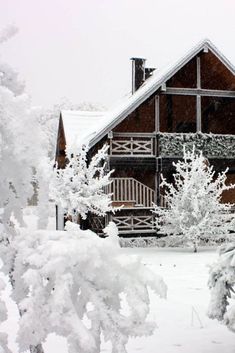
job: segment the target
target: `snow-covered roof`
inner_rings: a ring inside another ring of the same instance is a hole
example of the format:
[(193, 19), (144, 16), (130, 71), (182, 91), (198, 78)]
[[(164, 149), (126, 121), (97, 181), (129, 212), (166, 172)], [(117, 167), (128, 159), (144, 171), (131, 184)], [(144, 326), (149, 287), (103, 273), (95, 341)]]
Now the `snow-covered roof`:
[(225, 66), (235, 75), (235, 67), (214, 45), (209, 39), (204, 39), (195, 46), (187, 53), (178, 60), (162, 69), (154, 71), (153, 75), (143, 83), (143, 85), (133, 94), (125, 98), (122, 102), (116, 109), (106, 115), (106, 126), (102, 126), (95, 136), (91, 139), (90, 144), (91, 146), (98, 142), (105, 134), (112, 129), (149, 97), (168, 80), (179, 70), (202, 50), (204, 49), (208, 50), (209, 49), (214, 55), (218, 57)]
[(66, 148), (69, 149), (74, 145), (78, 145), (84, 143), (88, 143), (95, 136), (96, 132), (100, 130), (100, 127), (105, 124), (105, 112), (95, 111), (84, 111), (66, 110), (62, 110), (61, 113), (64, 128), (66, 143)]
[[(66, 125), (65, 121), (67, 118), (67, 132), (65, 132), (67, 143), (76, 137), (77, 141), (81, 139), (85, 140), (91, 147), (97, 143), (102, 138), (128, 115), (132, 112), (158, 89), (178, 71), (202, 50), (210, 50), (235, 76), (235, 67), (214, 45), (210, 40), (204, 39), (178, 60), (159, 70), (154, 71), (153, 75), (145, 81), (141, 87), (133, 94), (125, 97), (115, 109), (104, 114), (104, 112), (68, 112), (64, 111), (63, 116), (63, 121)], [(85, 115), (81, 113), (86, 113)]]

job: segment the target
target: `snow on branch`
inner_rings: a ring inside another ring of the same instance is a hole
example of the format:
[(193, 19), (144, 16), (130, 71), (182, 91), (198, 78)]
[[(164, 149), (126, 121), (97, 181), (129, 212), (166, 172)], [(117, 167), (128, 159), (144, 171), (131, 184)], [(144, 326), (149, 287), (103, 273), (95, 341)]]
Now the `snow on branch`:
[(152, 334), (156, 324), (147, 321), (149, 310), (149, 287), (160, 297), (166, 297), (166, 286), (161, 278), (149, 271), (138, 259), (123, 254), (118, 241), (117, 231), (115, 224), (111, 224), (106, 230), (108, 237), (102, 239), (89, 230), (83, 232), (76, 223), (67, 222), (67, 232), (51, 231), (41, 231), (31, 232), (24, 229), (15, 240), (17, 251), (15, 262), (17, 271), (14, 275), (16, 279), (15, 293), (18, 293), (17, 301), (23, 314), (20, 319), (19, 342), (21, 351), (25, 350), (30, 345), (36, 345), (40, 342), (44, 342), (48, 334), (53, 332), (67, 339), (69, 353), (100, 353), (101, 335), (112, 344), (112, 352), (121, 353), (127, 352), (125, 348), (130, 336), (139, 336)]

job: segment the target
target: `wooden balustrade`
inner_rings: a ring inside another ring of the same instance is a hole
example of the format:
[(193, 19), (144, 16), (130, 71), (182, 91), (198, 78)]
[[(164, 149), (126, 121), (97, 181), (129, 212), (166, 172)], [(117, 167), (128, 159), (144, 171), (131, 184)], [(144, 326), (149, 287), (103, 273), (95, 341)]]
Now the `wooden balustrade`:
[(111, 220), (116, 224), (118, 228), (120, 233), (131, 232), (144, 232), (142, 233), (151, 232), (155, 232), (155, 224), (154, 215), (135, 215), (132, 214), (123, 216), (115, 215), (111, 215)]
[(127, 207), (138, 207), (151, 208), (155, 199), (155, 191), (144, 184), (133, 178), (112, 178), (112, 182), (109, 187), (109, 193), (113, 193), (112, 198), (113, 202), (122, 204)]
[(113, 138), (110, 139), (110, 156), (137, 156), (150, 157), (154, 157), (154, 151), (155, 139), (153, 135), (149, 134), (137, 134), (139, 133), (134, 134), (116, 133)]

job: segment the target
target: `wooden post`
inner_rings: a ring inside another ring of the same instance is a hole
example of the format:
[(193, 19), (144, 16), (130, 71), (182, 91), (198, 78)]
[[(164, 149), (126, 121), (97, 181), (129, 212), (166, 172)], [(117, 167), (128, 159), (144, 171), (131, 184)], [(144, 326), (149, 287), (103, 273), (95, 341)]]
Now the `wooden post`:
[[(197, 132), (201, 132), (201, 97), (202, 96), (198, 95), (196, 97), (196, 120)], [(200, 58), (201, 57), (197, 56), (197, 89), (201, 89), (201, 69)]]

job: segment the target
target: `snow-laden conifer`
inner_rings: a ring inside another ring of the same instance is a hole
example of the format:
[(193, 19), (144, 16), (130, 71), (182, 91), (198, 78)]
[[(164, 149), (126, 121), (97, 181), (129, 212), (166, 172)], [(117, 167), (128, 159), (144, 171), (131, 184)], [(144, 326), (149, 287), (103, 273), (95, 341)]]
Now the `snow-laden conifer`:
[(216, 319), (223, 322), (231, 330), (235, 332), (235, 304), (234, 300), (235, 280), (235, 243), (230, 243), (232, 244), (221, 246), (219, 257), (216, 263), (213, 264), (210, 269), (210, 275), (208, 284), (211, 291), (211, 297), (209, 306), (208, 311), (208, 316), (213, 319)]
[(85, 220), (88, 212), (101, 216), (104, 216), (107, 212), (112, 210), (111, 201), (111, 194), (106, 191), (111, 182), (110, 178), (112, 171), (106, 172), (106, 162), (108, 154), (108, 145), (104, 145), (88, 162), (87, 153), (88, 149), (85, 145), (75, 151), (68, 157), (69, 161), (64, 169), (59, 169), (55, 168), (53, 180), (51, 186), (51, 195), (55, 202), (62, 207), (67, 217), (76, 222), (79, 221), (79, 215)]
[(67, 339), (69, 353), (100, 353), (101, 333), (105, 341), (111, 342), (113, 353), (124, 353), (129, 337), (147, 335), (152, 334), (156, 324), (147, 320), (149, 309), (149, 287), (162, 298), (166, 296), (166, 287), (161, 278), (152, 273), (140, 262), (138, 258), (123, 254), (119, 245), (118, 232), (114, 223), (109, 224), (105, 231), (108, 236), (104, 240), (89, 230), (83, 232), (76, 223), (67, 222), (66, 231), (36, 231), (22, 230), (21, 234), (14, 239), (17, 250), (15, 271), (13, 275), (16, 280), (16, 287), (15, 294), (21, 310), (24, 314), (20, 319), (20, 327), (18, 339), (21, 351), (27, 349), (28, 345), (36, 346), (39, 342), (43, 342), (50, 333), (54, 332)]
[(156, 223), (158, 231), (163, 234), (168, 235), (170, 243), (193, 246), (196, 252), (196, 250), (200, 241), (213, 242), (225, 240), (229, 238), (229, 233), (233, 216), (231, 213), (232, 204), (221, 202), (222, 193), (227, 190), (234, 188), (235, 185), (226, 185), (226, 170), (220, 173), (216, 174), (213, 168), (204, 157), (202, 152), (196, 153), (193, 147), (193, 150), (186, 152), (184, 148), (184, 158), (173, 164), (176, 170), (173, 183), (169, 183), (166, 179), (162, 177), (161, 187), (164, 192), (165, 197), (166, 207), (162, 207), (155, 205)]

